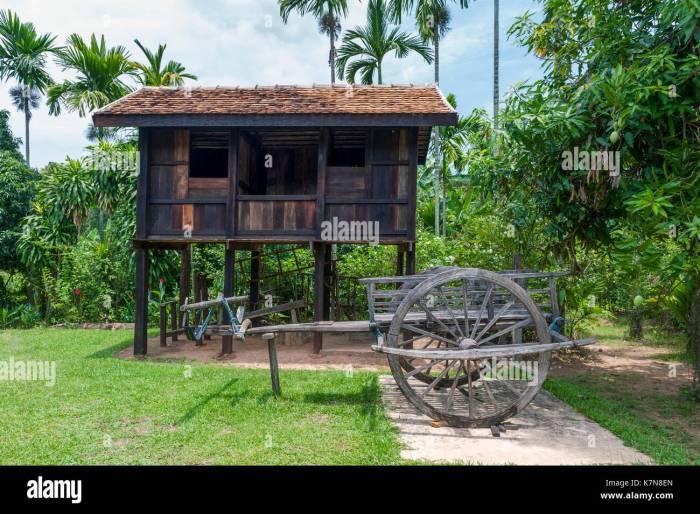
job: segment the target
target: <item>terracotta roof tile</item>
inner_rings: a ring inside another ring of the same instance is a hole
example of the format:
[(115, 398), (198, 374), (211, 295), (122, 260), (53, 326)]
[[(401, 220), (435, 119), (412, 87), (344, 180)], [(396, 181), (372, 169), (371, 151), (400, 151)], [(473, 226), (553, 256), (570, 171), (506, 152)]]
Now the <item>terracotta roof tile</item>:
[(342, 86), (271, 86), (246, 88), (232, 87), (155, 88), (147, 87), (134, 92), (96, 112), (96, 116), (193, 115), (323, 115), (327, 114), (372, 115), (394, 114), (409, 115), (432, 115), (451, 114), (455, 112), (435, 85), (418, 86), (398, 85), (374, 86)]

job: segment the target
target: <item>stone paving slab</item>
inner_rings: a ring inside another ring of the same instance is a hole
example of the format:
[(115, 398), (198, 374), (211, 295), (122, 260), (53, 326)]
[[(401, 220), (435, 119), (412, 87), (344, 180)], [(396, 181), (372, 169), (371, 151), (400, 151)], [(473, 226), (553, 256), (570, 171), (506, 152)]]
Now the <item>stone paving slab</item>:
[(489, 429), (466, 429), (446, 427), (433, 428), (431, 419), (417, 411), (403, 396), (391, 376), (381, 376), (380, 380), (383, 400), (387, 413), (399, 431), (403, 447), (401, 458), (431, 462), (500, 465), (508, 464), (523, 465), (572, 465), (653, 464), (652, 459), (636, 450), (625, 446), (618, 437), (574, 410), (568, 405), (546, 391), (541, 391), (525, 410), (505, 423), (507, 431), (499, 437), (494, 437)]

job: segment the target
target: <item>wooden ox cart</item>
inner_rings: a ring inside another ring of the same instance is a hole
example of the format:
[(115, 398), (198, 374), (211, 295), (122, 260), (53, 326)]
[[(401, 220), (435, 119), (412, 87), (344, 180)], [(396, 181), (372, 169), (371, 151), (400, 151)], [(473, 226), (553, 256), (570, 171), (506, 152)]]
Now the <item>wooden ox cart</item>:
[[(243, 340), (247, 334), (263, 334), (269, 343), (273, 384), (279, 393), (276, 353), (274, 349), (274, 335), (283, 332), (372, 332), (378, 339), (372, 350), (385, 354), (397, 385), (406, 398), (422, 413), (456, 427), (496, 427), (526, 407), (540, 389), (547, 375), (552, 351), (591, 344), (593, 339), (569, 340), (560, 333), (563, 320), (560, 316), (555, 279), (565, 273), (513, 272), (496, 273), (474, 268), (441, 267), (417, 275), (362, 279), (367, 288), (369, 319), (364, 321), (326, 321), (250, 328), (250, 320), (230, 317), (230, 324), (223, 328)], [(198, 326), (199, 337), (207, 327)], [(184, 311), (194, 306), (183, 306)]]

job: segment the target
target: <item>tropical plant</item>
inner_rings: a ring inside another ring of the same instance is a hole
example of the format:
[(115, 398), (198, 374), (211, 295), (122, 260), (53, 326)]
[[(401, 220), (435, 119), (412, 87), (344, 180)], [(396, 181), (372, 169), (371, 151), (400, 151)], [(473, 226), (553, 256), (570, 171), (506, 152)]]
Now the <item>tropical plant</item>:
[(498, 117), (500, 96), (499, 93), (499, 58), (500, 60), (499, 45), (500, 32), (499, 25), (499, 0), (494, 0), (494, 35), (493, 52), (494, 56), (493, 69), (493, 113), (494, 127), (498, 127)]
[(329, 59), (329, 63), (331, 74), (331, 84), (335, 84), (335, 77), (336, 64), (335, 66), (336, 52), (335, 44), (340, 32), (340, 19), (347, 16), (348, 12), (347, 0), (279, 0), (280, 14), (285, 24), (288, 22), (289, 17), (292, 12), (296, 12), (300, 15), (312, 14), (319, 22), (319, 28), (321, 33), (328, 36), (330, 42)]
[(19, 151), (19, 147), (21, 143), (21, 139), (14, 137), (9, 126), (9, 121), (10, 113), (6, 110), (0, 110), (0, 151), (11, 153), (14, 158), (22, 159), (22, 155)]
[[(700, 63), (700, 7), (694, 0), (611, 3), (603, 0), (580, 0), (569, 2), (546, 0), (543, 19), (535, 21), (531, 12), (519, 19), (509, 33), (543, 60), (544, 78), (521, 86), (506, 101), (500, 117), (501, 136), (498, 172), (493, 174), (493, 184), (505, 197), (534, 199), (535, 213), (545, 221), (552, 241), (569, 251), (574, 271), (580, 271), (575, 252), (580, 245), (595, 247), (611, 243), (611, 234), (618, 228), (632, 227), (642, 240), (651, 239), (658, 245), (673, 239), (676, 253), (669, 261), (669, 271), (691, 287), (682, 314), (691, 346), (700, 357), (700, 169), (700, 121), (696, 107), (700, 101), (700, 84), (696, 76)], [(606, 152), (607, 161), (587, 162), (588, 152)], [(580, 158), (573, 167), (566, 163), (566, 156), (579, 151)], [(700, 359), (696, 359), (696, 389), (700, 392)]]
[(10, 91), (13, 103), (25, 116), (25, 161), (30, 164), (30, 156), (29, 126), (32, 108), (37, 108), (40, 96), (44, 94), (53, 82), (46, 69), (46, 61), (47, 55), (58, 50), (54, 45), (55, 37), (50, 34), (39, 35), (33, 24), (21, 21), (16, 14), (8, 10), (0, 11), (0, 80), (16, 80), (19, 84)]
[[(449, 30), (450, 13), (449, 8), (450, 0), (389, 0), (389, 9), (392, 19), (397, 22), (401, 22), (404, 14), (413, 13), (419, 33), (423, 40), (434, 45), (434, 59), (435, 83), (439, 85), (439, 55), (440, 41)], [(461, 8), (467, 8), (469, 0), (452, 0)]]
[(71, 220), (76, 228), (79, 237), (82, 225), (86, 221), (89, 211), (93, 204), (95, 196), (95, 190), (91, 170), (85, 164), (84, 160), (67, 158), (65, 162), (60, 164), (50, 163), (43, 172), (45, 179), (39, 184), (38, 193), (38, 200), (48, 207), (59, 218), (63, 215)]
[[(434, 45), (434, 71), (435, 83), (439, 85), (440, 41), (449, 30), (450, 13), (448, 4), (450, 0), (389, 0), (389, 9), (393, 20), (400, 23), (404, 14), (413, 13), (419, 33), (423, 40)], [(439, 161), (436, 158), (433, 178), (435, 218), (435, 234), (440, 234), (440, 176)], [(468, 8), (468, 0), (453, 0), (461, 8)], [(439, 141), (435, 141), (434, 146), (438, 148), (441, 146)], [(433, 138), (439, 138), (439, 134), (435, 133)]]
[(197, 80), (197, 76), (185, 72), (185, 68), (181, 63), (171, 60), (163, 66), (163, 56), (166, 49), (166, 44), (160, 44), (155, 53), (146, 48), (137, 38), (134, 41), (146, 57), (147, 63), (143, 64), (134, 61), (133, 65), (140, 71), (136, 76), (136, 80), (144, 86), (183, 86), (185, 79)]
[(124, 46), (107, 47), (104, 35), (99, 40), (93, 33), (88, 44), (79, 34), (73, 34), (68, 38), (66, 47), (57, 51), (57, 62), (64, 71), (74, 71), (77, 75), (75, 79), (66, 79), (62, 83), (53, 85), (48, 90), (49, 114), (58, 115), (63, 107), (72, 112), (78, 112), (80, 117), (85, 117), (88, 113), (122, 97), (132, 90), (123, 79), (136, 74), (136, 68), (129, 58), (129, 53)]
[[(22, 159), (7, 151), (0, 151), (0, 269), (9, 273), (22, 268), (17, 252), (17, 243), (21, 233), (20, 222), (29, 212), (37, 181), (39, 177), (37, 173), (26, 165)], [(4, 296), (2, 293), (3, 285), (0, 279), (0, 297)]]
[(359, 71), (363, 84), (373, 84), (375, 72), (378, 84), (382, 84), (382, 62), (386, 55), (393, 51), (396, 58), (405, 58), (412, 52), (418, 53), (427, 63), (432, 63), (432, 50), (424, 44), (420, 38), (400, 30), (400, 27), (390, 27), (386, 5), (384, 0), (369, 0), (366, 25), (347, 31), (338, 52), (337, 66), (338, 76), (351, 84), (355, 84), (355, 76)]

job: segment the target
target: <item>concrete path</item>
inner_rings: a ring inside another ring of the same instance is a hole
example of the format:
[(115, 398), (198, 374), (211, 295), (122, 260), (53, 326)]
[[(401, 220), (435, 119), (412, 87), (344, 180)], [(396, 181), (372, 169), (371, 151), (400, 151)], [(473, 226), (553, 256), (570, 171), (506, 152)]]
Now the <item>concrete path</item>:
[(650, 458), (634, 449), (624, 446), (623, 442), (613, 434), (575, 411), (571, 407), (545, 391), (541, 391), (524, 411), (505, 423), (507, 431), (499, 437), (493, 437), (489, 429), (459, 429), (447, 427), (432, 428), (430, 418), (418, 412), (402, 395), (391, 376), (381, 376), (380, 381), (382, 388), (382, 398), (389, 416), (398, 428), (404, 448), (401, 453), (401, 458), (420, 461), (499, 465), (505, 464), (538, 465), (654, 464)]

